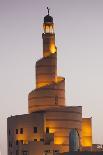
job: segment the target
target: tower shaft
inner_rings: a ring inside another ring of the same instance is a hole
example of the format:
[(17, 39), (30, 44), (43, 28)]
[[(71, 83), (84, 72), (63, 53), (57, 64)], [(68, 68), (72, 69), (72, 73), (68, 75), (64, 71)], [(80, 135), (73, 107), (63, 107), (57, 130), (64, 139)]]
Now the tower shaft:
[(43, 43), (43, 58), (42, 58), (36, 62), (36, 89), (29, 93), (28, 102), (29, 109), (29, 113), (40, 110), (43, 110), (47, 108), (51, 108), (57, 106), (65, 106), (65, 79), (57, 76), (57, 49), (55, 45), (55, 39), (54, 26), (53, 19), (48, 13), (48, 15), (44, 17), (44, 21), (43, 26), (44, 31), (42, 35)]

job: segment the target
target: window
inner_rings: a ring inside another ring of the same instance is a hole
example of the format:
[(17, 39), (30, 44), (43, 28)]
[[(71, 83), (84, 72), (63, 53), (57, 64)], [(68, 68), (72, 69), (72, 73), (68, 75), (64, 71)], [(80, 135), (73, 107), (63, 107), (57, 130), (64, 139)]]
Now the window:
[(49, 127), (46, 127), (46, 133), (49, 133)]
[(17, 149), (16, 151), (16, 155), (19, 155), (19, 151)]
[(20, 140), (22, 144), (23, 144), (23, 140)]
[(28, 140), (24, 140), (23, 143), (24, 144), (28, 144), (29, 143)]
[(16, 145), (18, 145), (18, 140), (16, 140)]
[(59, 150), (52, 150), (56, 153), (59, 153)]
[(37, 133), (37, 127), (34, 127), (34, 133)]
[(50, 153), (50, 150), (45, 150), (45, 153)]
[(16, 134), (18, 134), (18, 129), (16, 129)]
[(9, 137), (10, 135), (10, 128), (9, 130)]
[(23, 134), (23, 128), (20, 128), (20, 134)]
[(34, 139), (34, 141), (37, 141), (37, 139)]
[(11, 145), (10, 140), (9, 142), (9, 148)]
[(24, 151), (22, 152), (23, 154), (21, 155), (28, 155), (28, 151)]
[(39, 141), (44, 142), (44, 139), (42, 138), (39, 139), (41, 140)]

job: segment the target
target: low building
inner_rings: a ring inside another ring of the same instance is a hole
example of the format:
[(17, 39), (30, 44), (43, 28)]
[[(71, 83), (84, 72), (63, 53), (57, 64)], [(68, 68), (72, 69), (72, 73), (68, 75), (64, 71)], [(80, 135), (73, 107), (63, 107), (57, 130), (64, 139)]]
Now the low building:
[[(53, 147), (53, 151), (55, 147), (56, 148), (60, 148), (55, 150), (59, 150), (61, 152), (68, 151), (69, 149), (69, 136), (71, 132), (72, 129), (76, 129), (76, 130), (80, 136), (81, 135), (81, 131), (82, 113), (82, 107), (58, 107), (50, 109), (43, 111), (38, 111), (34, 113), (22, 115), (12, 116), (8, 118), (8, 126), (7, 124), (8, 130), (8, 147), (9, 155), (11, 151), (13, 154), (14, 155), (16, 151), (18, 152), (20, 148), (25, 148), (25, 144), (28, 149), (26, 150), (29, 152), (31, 151), (29, 150), (31, 143), (34, 149), (36, 144), (36, 146), (39, 146), (39, 151), (41, 147), (46, 149), (42, 151), (44, 152), (47, 150), (45, 146), (48, 145), (48, 149), (49, 147), (52, 149), (51, 144)], [(38, 147), (36, 147), (37, 149), (38, 151)], [(32, 154), (34, 155), (32, 151)], [(39, 145), (40, 143), (40, 147)]]

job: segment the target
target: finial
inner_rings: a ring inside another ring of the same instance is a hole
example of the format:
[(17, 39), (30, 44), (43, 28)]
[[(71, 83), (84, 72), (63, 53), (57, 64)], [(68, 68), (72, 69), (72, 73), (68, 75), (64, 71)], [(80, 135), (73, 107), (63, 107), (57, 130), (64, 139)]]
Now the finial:
[(47, 7), (48, 12), (48, 16), (49, 14), (50, 8)]

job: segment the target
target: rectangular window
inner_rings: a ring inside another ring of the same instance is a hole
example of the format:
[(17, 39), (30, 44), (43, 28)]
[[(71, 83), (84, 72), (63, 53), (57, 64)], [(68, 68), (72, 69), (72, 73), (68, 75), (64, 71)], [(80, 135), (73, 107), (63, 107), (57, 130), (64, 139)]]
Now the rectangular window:
[(28, 155), (28, 151), (24, 151), (22, 152), (23, 154), (21, 155)]
[(34, 139), (34, 141), (37, 141), (37, 139)]
[(39, 139), (41, 140), (39, 141), (44, 142), (44, 139), (42, 138)]
[(20, 134), (23, 134), (23, 128), (20, 128)]
[(50, 153), (50, 150), (45, 150), (45, 153)]
[(22, 144), (23, 144), (23, 140), (20, 140)]
[(59, 150), (52, 150), (56, 153), (59, 153)]
[(16, 145), (18, 145), (18, 140), (16, 140)]
[(17, 149), (16, 151), (16, 155), (19, 155), (19, 151)]
[(37, 133), (37, 127), (34, 127), (34, 133)]
[(46, 133), (49, 133), (49, 127), (46, 127)]
[(9, 130), (9, 137), (10, 135), (10, 128)]
[(9, 142), (9, 148), (11, 145), (10, 140)]
[(16, 129), (16, 134), (18, 134), (18, 129)]

